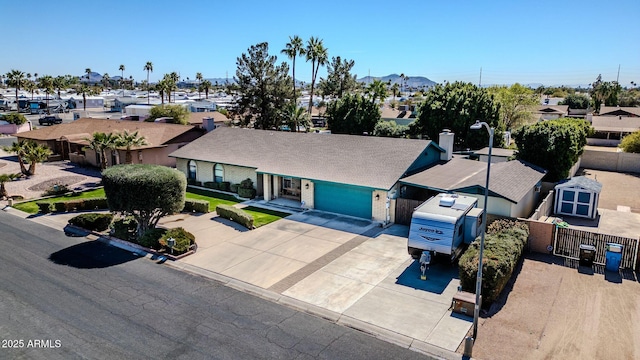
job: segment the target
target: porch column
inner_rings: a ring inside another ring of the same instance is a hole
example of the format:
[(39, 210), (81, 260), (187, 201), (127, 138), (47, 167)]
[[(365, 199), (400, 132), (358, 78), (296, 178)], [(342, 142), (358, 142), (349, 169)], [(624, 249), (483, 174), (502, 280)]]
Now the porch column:
[(271, 184), (272, 180), (272, 176), (269, 174), (263, 174), (263, 196), (265, 201), (269, 201), (272, 199), (271, 194), (271, 188), (272, 188)]

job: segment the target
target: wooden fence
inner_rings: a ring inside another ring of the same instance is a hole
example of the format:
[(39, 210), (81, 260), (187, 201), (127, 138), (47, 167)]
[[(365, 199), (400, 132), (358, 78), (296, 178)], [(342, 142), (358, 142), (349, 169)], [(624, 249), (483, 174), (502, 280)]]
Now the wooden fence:
[(592, 245), (596, 247), (596, 252), (594, 262), (598, 264), (605, 264), (606, 260), (606, 245), (609, 243), (621, 244), (623, 248), (622, 258), (620, 267), (624, 269), (635, 269), (638, 255), (638, 246), (639, 240), (611, 235), (595, 233), (579, 230), (567, 228), (557, 228), (553, 253), (556, 255), (574, 259), (579, 259), (580, 252), (579, 247), (581, 244)]
[(413, 212), (414, 212), (415, 208), (422, 204), (425, 201), (400, 198), (396, 199), (395, 223), (403, 225), (410, 225)]

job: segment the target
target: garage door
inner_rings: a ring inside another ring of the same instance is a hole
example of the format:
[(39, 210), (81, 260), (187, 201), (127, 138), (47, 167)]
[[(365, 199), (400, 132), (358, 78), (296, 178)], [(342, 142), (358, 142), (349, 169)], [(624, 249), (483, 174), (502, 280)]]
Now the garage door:
[(325, 211), (339, 213), (369, 219), (372, 217), (372, 189), (333, 183), (314, 183), (314, 203), (316, 209)]

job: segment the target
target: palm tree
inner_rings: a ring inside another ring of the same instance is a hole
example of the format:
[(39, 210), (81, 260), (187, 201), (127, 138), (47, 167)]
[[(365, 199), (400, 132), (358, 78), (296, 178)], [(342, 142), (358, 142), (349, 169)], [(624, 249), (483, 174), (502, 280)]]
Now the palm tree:
[(86, 96), (88, 95), (92, 95), (94, 94), (94, 90), (86, 84), (82, 84), (78, 89), (78, 93), (82, 95), (83, 99), (83, 104), (84, 110), (86, 113)]
[(303, 41), (297, 34), (292, 37), (290, 35), (290, 42), (286, 44), (285, 49), (281, 50), (281, 53), (286, 54), (292, 61), (293, 90), (293, 95), (292, 99), (297, 99), (296, 92), (296, 85), (295, 70), (296, 58), (299, 54), (301, 56), (305, 54), (305, 51)]
[(108, 134), (99, 132), (94, 132), (91, 138), (85, 138), (85, 140), (89, 142), (88, 148), (94, 151), (100, 155), (100, 166), (101, 170), (105, 170), (107, 166), (106, 149), (116, 149), (118, 142), (118, 136), (111, 133)]
[(137, 131), (130, 133), (126, 130), (124, 130), (123, 133), (117, 135), (117, 147), (125, 147), (126, 151), (125, 162), (127, 164), (132, 164), (131, 148), (134, 147), (147, 145), (146, 138), (145, 140), (144, 136), (139, 136)]
[(53, 81), (53, 86), (57, 93), (59, 100), (61, 97), (61, 89), (66, 87), (68, 85), (64, 76), (57, 76)]
[(121, 64), (119, 67), (119, 71), (121, 71), (121, 83), (122, 93), (124, 96), (124, 75), (125, 65)]
[(384, 100), (387, 94), (387, 89), (386, 84), (382, 81), (377, 79), (370, 83), (368, 87), (367, 88), (367, 93), (370, 94), (372, 103), (375, 103), (376, 99), (379, 99)]
[(315, 37), (311, 37), (308, 41), (305, 51), (307, 61), (312, 60), (312, 73), (309, 106), (308, 111), (310, 115), (312, 109), (313, 101), (314, 88), (319, 68), (327, 63), (328, 57), (327, 49), (323, 46), (323, 40), (319, 39)]
[(155, 86), (155, 90), (160, 93), (162, 105), (164, 105), (164, 97), (167, 87), (167, 83), (165, 79), (163, 77), (163, 79), (157, 82)]
[(35, 175), (36, 171), (36, 164), (43, 162), (48, 159), (48, 158), (52, 153), (51, 149), (45, 145), (37, 144), (35, 146), (29, 147), (28, 151), (25, 154), (25, 160), (30, 163), (28, 171), (29, 175)]
[(12, 181), (22, 176), (22, 174), (0, 174), (0, 198), (3, 199), (9, 198), (8, 192), (7, 191), (5, 187), (5, 183), (8, 182)]
[(105, 73), (102, 77), (101, 81), (103, 85), (105, 88), (109, 88), (110, 86), (110, 77), (108, 73)]
[(15, 70), (13, 69), (6, 74), (7, 78), (7, 84), (15, 88), (15, 92), (16, 110), (19, 111), (18, 92), (27, 80), (23, 71)]
[(24, 89), (31, 93), (32, 97), (31, 98), (32, 101), (34, 97), (34, 93), (37, 89), (37, 84), (32, 81), (28, 79), (27, 79), (23, 85)]
[(201, 88), (205, 93), (206, 99), (208, 99), (209, 92), (212, 87), (212, 83), (208, 80), (204, 80), (201, 84), (199, 88)]
[(392, 93), (393, 91), (393, 97), (395, 103), (396, 94), (398, 93), (399, 89), (399, 85), (398, 83), (394, 83), (391, 87)]
[(199, 99), (201, 98), (200, 95), (200, 86), (203, 79), (202, 73), (198, 72), (196, 74), (196, 79), (198, 82), (198, 95)]
[(92, 71), (90, 68), (86, 68), (85, 71), (87, 78), (87, 83), (90, 83), (90, 75)]
[(52, 76), (46, 75), (40, 78), (38, 82), (40, 88), (44, 90), (47, 95), (46, 99), (47, 109), (49, 108), (49, 94), (54, 91), (54, 79)]
[(25, 166), (24, 157), (25, 153), (27, 152), (29, 147), (33, 146), (35, 143), (31, 140), (21, 140), (17, 142), (14, 142), (11, 146), (7, 146), (3, 147), (3, 150), (10, 153), (16, 153), (20, 167), (21, 173), (28, 176), (28, 172)]
[(293, 102), (288, 104), (287, 108), (285, 110), (285, 121), (292, 131), (298, 132), (299, 125), (303, 125), (307, 129), (309, 125), (309, 115), (304, 108), (300, 108)]
[(147, 61), (143, 69), (143, 70), (147, 71), (147, 85), (148, 101), (148, 105), (150, 102), (150, 97), (149, 80), (149, 76), (150, 72), (153, 72), (153, 65), (151, 61)]

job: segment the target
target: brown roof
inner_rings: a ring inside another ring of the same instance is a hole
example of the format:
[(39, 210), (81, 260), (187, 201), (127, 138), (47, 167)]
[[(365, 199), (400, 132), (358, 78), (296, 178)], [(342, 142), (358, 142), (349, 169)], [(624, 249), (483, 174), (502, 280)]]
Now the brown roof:
[[(407, 177), (400, 180), (401, 183), (423, 187), (443, 192), (458, 191), (463, 192), (471, 188), (484, 188), (486, 183), (486, 177), (487, 163), (459, 158), (454, 158), (448, 162), (439, 164), (421, 172)], [(491, 164), (489, 191), (514, 203), (518, 203), (531, 189), (541, 181), (545, 174), (544, 170), (526, 162), (518, 160)]]
[[(430, 155), (438, 154), (443, 150), (434, 143), (426, 140), (404, 139), (348, 135), (285, 132), (222, 127), (214, 130), (170, 154), (172, 157), (205, 161), (254, 168), (258, 172), (304, 178), (321, 181), (349, 184), (379, 189), (390, 189), (395, 183), (418, 163), (425, 162)], [(435, 147), (427, 154), (430, 146)]]
[(640, 130), (640, 117), (616, 116), (592, 116), (592, 126), (596, 131), (607, 132), (627, 132), (631, 133)]
[(190, 125), (202, 125), (204, 118), (213, 118), (215, 123), (220, 122), (224, 122), (229, 120), (229, 118), (223, 114), (217, 111), (210, 112), (191, 112), (189, 116), (189, 121), (188, 119)]
[(535, 113), (542, 114), (557, 114), (561, 115), (568, 114), (569, 105), (539, 105), (535, 111)]
[(599, 113), (601, 116), (612, 115), (614, 116), (619, 115), (625, 115), (640, 116), (640, 107), (627, 107), (607, 106), (602, 106)]
[(95, 132), (110, 133), (117, 133), (126, 130), (130, 132), (138, 131), (139, 135), (145, 138), (148, 145), (136, 148), (146, 148), (161, 147), (172, 140), (196, 128), (192, 126), (186, 125), (146, 122), (113, 120), (105, 119), (82, 118), (72, 122), (49, 126), (44, 126), (32, 131), (22, 132), (16, 135), (19, 139), (30, 139), (43, 141), (52, 140), (59, 140), (64, 137), (67, 140), (73, 143), (84, 144), (89, 144), (85, 139)]

